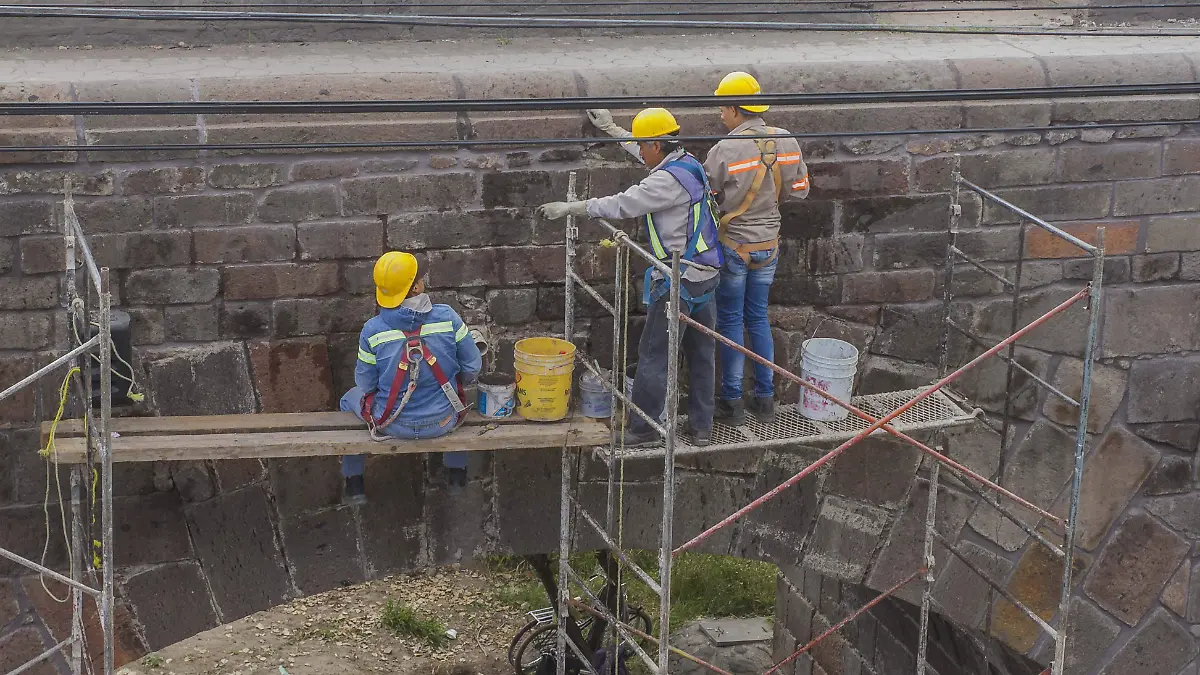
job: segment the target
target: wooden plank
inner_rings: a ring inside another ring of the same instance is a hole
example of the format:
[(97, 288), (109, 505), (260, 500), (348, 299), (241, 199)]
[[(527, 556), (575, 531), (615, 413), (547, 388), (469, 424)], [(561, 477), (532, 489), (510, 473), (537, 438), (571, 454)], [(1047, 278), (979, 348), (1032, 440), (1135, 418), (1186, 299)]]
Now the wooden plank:
[[(248, 433), (122, 436), (113, 440), (113, 461), (118, 462), (173, 461), (220, 459), (334, 456), (353, 454), (397, 454), (549, 448), (602, 445), (609, 443), (610, 433), (606, 425), (593, 421), (581, 422), (533, 423), (498, 425), (494, 428), (475, 426), (463, 427), (442, 438), (416, 441), (393, 439), (381, 442), (373, 441), (365, 430), (339, 430)], [(85, 457), (84, 438), (58, 439), (56, 461), (61, 464), (81, 463)]]
[[(152, 435), (157, 436), (180, 435), (301, 431), (365, 430), (365, 424), (350, 412), (330, 411), (326, 412), (244, 414), (226, 415), (113, 418), (112, 429), (123, 436)], [(528, 421), (516, 416), (500, 419), (482, 417), (476, 411), (470, 411), (464, 424), (468, 426), (520, 424)], [(55, 436), (60, 439), (83, 436), (83, 420), (73, 419), (60, 421)], [(51, 424), (47, 422), (42, 425), (43, 447)], [(590, 418), (572, 417), (572, 420), (585, 421)]]

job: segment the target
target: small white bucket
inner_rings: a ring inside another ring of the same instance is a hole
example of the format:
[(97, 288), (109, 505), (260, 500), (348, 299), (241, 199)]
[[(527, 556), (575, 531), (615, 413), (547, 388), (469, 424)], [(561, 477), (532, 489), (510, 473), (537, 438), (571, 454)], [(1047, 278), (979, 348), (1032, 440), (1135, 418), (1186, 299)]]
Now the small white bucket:
[[(600, 419), (610, 417), (614, 398), (601, 379), (593, 375), (591, 371), (586, 371), (580, 378), (579, 384), (580, 394), (580, 411), (585, 417)], [(602, 369), (602, 374), (605, 378), (609, 377), (608, 371)]]
[[(848, 342), (831, 338), (814, 338), (803, 341), (801, 375), (805, 381), (843, 401), (849, 402), (853, 394), (853, 385), (859, 354), (858, 349)], [(845, 419), (850, 414), (848, 410), (805, 388), (802, 393), (801, 414), (808, 419), (823, 421), (837, 421)]]
[(505, 418), (511, 416), (516, 406), (515, 393), (515, 382), (513, 376), (503, 373), (492, 373), (481, 376), (478, 380), (477, 409), (481, 416), (493, 418)]

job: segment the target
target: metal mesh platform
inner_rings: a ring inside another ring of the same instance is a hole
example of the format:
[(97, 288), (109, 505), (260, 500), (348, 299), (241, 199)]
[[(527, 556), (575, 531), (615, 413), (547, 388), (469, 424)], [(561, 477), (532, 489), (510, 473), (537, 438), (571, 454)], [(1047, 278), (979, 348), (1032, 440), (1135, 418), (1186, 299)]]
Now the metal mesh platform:
[[(810, 420), (800, 414), (800, 403), (779, 406), (775, 422), (768, 425), (760, 423), (748, 414), (745, 426), (733, 427), (718, 423), (714, 425), (710, 446), (694, 447), (687, 432), (687, 416), (680, 416), (676, 456), (709, 452), (797, 444), (823, 444), (846, 441), (870, 427), (869, 423), (853, 415), (839, 421), (826, 422)], [(907, 433), (948, 428), (969, 424), (981, 411), (968, 408), (943, 390), (938, 390), (889, 423), (891, 427)], [(926, 388), (868, 395), (852, 398), (852, 405), (877, 418), (882, 418), (914, 398)], [(618, 450), (618, 456), (625, 458), (662, 457), (665, 446), (661, 441), (658, 445)], [(882, 429), (873, 434), (887, 434)]]

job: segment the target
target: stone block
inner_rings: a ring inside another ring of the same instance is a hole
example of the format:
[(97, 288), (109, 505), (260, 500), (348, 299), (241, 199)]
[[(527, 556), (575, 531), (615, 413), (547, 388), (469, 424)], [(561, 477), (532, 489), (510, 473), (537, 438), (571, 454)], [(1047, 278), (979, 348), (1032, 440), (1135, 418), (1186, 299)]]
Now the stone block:
[(1157, 422), (1170, 422), (1196, 419), (1200, 413), (1200, 362), (1187, 358), (1169, 358), (1148, 361), (1136, 360), (1130, 370), (1129, 400), (1125, 417), (1129, 423)]
[(300, 260), (308, 260), (375, 258), (384, 252), (384, 226), (380, 220), (367, 221), (301, 224), (297, 228)]
[[(1035, 422), (1025, 437), (1016, 447), (1006, 465), (1000, 484), (1040, 508), (1049, 508), (1073, 473), (1075, 440), (1072, 434), (1044, 420)], [(971, 518), (970, 523), (973, 529), (1008, 551), (1018, 550), (1029, 537), (1024, 531), (987, 504), (980, 504)], [(1025, 524), (1035, 526), (1041, 518), (1023, 507), (1009, 504), (1010, 511), (1022, 519)]]
[(1187, 617), (1192, 571), (1190, 561), (1185, 560), (1168, 582), (1160, 597), (1163, 605), (1185, 619)]
[[(977, 572), (949, 553), (944, 553), (938, 559), (941, 570), (934, 587), (933, 596), (944, 615), (968, 628), (980, 627), (987, 611), (992, 589)], [(1012, 563), (984, 548), (968, 541), (959, 543), (957, 551), (994, 581), (1002, 581), (1007, 578), (1013, 567)]]
[(1135, 673), (1147, 675), (1169, 675), (1177, 673), (1200, 653), (1192, 636), (1163, 610), (1158, 609), (1116, 653), (1104, 669), (1099, 671), (1099, 675), (1122, 675)]
[(208, 592), (205, 577), (200, 565), (190, 561), (157, 566), (133, 573), (125, 579), (123, 586), (126, 596), (143, 628), (150, 650), (157, 650), (219, 625), (220, 621)]
[[(966, 427), (942, 431), (943, 443), (941, 449), (947, 456), (983, 476), (994, 480), (999, 469), (1000, 447), (1000, 435), (980, 420)], [(940, 480), (951, 485), (960, 486), (960, 480), (947, 471), (942, 471)]]
[[(1082, 356), (1086, 344), (1088, 317), (1085, 300), (1079, 300), (1021, 337), (1021, 345), (1055, 353)], [(1022, 293), (1018, 305), (1017, 327), (1027, 326), (1068, 300), (1080, 290), (1075, 286), (1049, 286)], [(972, 325), (978, 335), (1000, 338), (1012, 334), (1012, 302), (1006, 298), (979, 302)]]
[(825, 481), (824, 490), (827, 494), (833, 494), (889, 509), (898, 508), (903, 502), (921, 459), (921, 451), (906, 442), (886, 436), (871, 436), (850, 447), (834, 460)]
[(225, 267), (222, 271), (223, 290), (222, 297), (226, 300), (247, 300), (330, 295), (337, 292), (339, 284), (337, 263), (304, 263), (300, 264), (282, 263)]
[(1200, 508), (1200, 494), (1193, 493), (1176, 496), (1155, 498), (1147, 501), (1145, 506), (1146, 510), (1162, 519), (1169, 526), (1179, 532), (1193, 539), (1200, 538)]
[[(142, 361), (145, 365), (148, 386), (155, 410), (161, 415), (207, 415), (249, 413), (255, 412), (255, 404), (245, 351), (239, 343), (212, 343), (207, 345), (173, 349), (143, 355)], [(186, 388), (179, 385), (189, 381), (192, 385)]]
[[(1037, 543), (1032, 543), (1020, 560), (1007, 585), (1007, 590), (1033, 612), (1049, 623), (1058, 610), (1062, 585), (1063, 567), (1062, 560), (1056, 557), (1045, 547)], [(991, 632), (1017, 651), (1022, 653), (1031, 651), (1041, 634), (1041, 628), (1022, 611), (1006, 600), (997, 599), (992, 609)], [(1081, 574), (1086, 564), (1086, 560), (1078, 555), (1075, 559), (1075, 574)]]
[[(34, 416), (34, 392), (32, 388), (25, 388), (7, 399), (0, 401), (0, 428), (16, 426), (24, 426), (32, 421)], [(0, 381), (14, 383), (33, 373), (35, 369), (32, 355), (18, 353), (13, 355), (0, 355)]]
[(252, 374), (262, 413), (331, 411), (335, 404), (328, 348), (324, 337), (253, 343), (248, 346)]
[(340, 289), (345, 292), (354, 295), (374, 294), (375, 290), (373, 275), (374, 261), (368, 260), (366, 261), (348, 261), (341, 264), (340, 283)]
[(1132, 280), (1137, 283), (1143, 283), (1172, 280), (1179, 277), (1180, 269), (1180, 255), (1176, 253), (1160, 253), (1132, 257)]
[(216, 269), (204, 268), (177, 269), (164, 269), (134, 270), (126, 279), (124, 290), (125, 300), (132, 304), (152, 305), (167, 304), (189, 304), (206, 303), (216, 298), (219, 290), (220, 273)]
[(1200, 186), (1200, 176), (1192, 175), (1179, 177), (1165, 178), (1116, 184), (1113, 208), (1113, 214), (1117, 216), (1173, 213), (1200, 210), (1200, 195), (1197, 191)]
[(878, 195), (902, 194), (908, 192), (909, 168), (906, 159), (845, 160), (834, 162), (812, 161), (808, 166), (813, 187), (812, 198), (822, 200), (861, 197)]
[(341, 185), (343, 209), (346, 215), (379, 215), (400, 212), (430, 210), (436, 211), (454, 209), (474, 202), (479, 192), (478, 179), (473, 173), (443, 173), (426, 175), (406, 175), (382, 177), (368, 177), (342, 180)]
[(1067, 146), (1061, 149), (1058, 179), (1064, 182), (1109, 181), (1157, 177), (1160, 160), (1160, 146), (1155, 143), (1115, 143), (1117, 144)]
[[(1088, 433), (1099, 433), (1106, 428), (1124, 397), (1127, 374), (1125, 370), (1095, 363), (1092, 370), (1091, 401), (1088, 420)], [(1060, 363), (1051, 382), (1055, 387), (1078, 402), (1081, 397), (1083, 361), (1071, 358), (1063, 358)], [(1059, 424), (1070, 427), (1077, 427), (1080, 409), (1051, 394), (1046, 397), (1043, 413), (1046, 417)]]
[(286, 183), (287, 169), (286, 165), (277, 163), (241, 163), (237, 164), (220, 164), (209, 169), (207, 181), (211, 187), (224, 189), (253, 189), (277, 186)]
[[(1006, 187), (1049, 184), (1055, 181), (1056, 149), (1049, 147), (1013, 150), (991, 150), (981, 154), (958, 155), (961, 159), (961, 172), (963, 177), (990, 190)], [(925, 192), (937, 192), (949, 190), (956, 156), (937, 156), (914, 160), (914, 181), (918, 190)], [(948, 212), (941, 217), (941, 221), (948, 217)]]
[[(1153, 447), (1121, 427), (1114, 427), (1105, 435), (1086, 461), (1081, 485), (1079, 514), (1077, 524), (1076, 544), (1089, 551), (1094, 550), (1101, 542), (1158, 462), (1159, 454)], [(1065, 519), (1068, 512), (1069, 492), (1064, 492), (1052, 512)], [(1054, 526), (1059, 533), (1061, 528)]]
[[(776, 564), (798, 564), (798, 557), (810, 529), (817, 516), (820, 497), (814, 480), (801, 482), (782, 492), (748, 515), (734, 550), (740, 550), (743, 554), (768, 548), (775, 553)], [(772, 451), (765, 454), (761, 460), (752, 493), (746, 496), (749, 500), (766, 493), (809, 466), (815, 457), (811, 449), (785, 452)]]
[(290, 260), (295, 257), (296, 241), (296, 228), (291, 225), (244, 226), (215, 229), (197, 229), (193, 231), (195, 251), (195, 261), (200, 264), (265, 262)]
[(1200, 424), (1190, 423), (1164, 423), (1139, 425), (1133, 428), (1134, 433), (1143, 438), (1158, 443), (1162, 443), (1187, 452), (1195, 452), (1200, 441)]
[[(204, 183), (203, 168), (198, 166), (164, 167), (134, 170), (120, 175), (120, 192), (125, 195), (150, 194), (185, 194), (203, 191)], [(107, 179), (107, 191), (95, 194), (112, 194), (112, 179), (110, 174)]]
[(257, 216), (260, 221), (273, 223), (292, 223), (320, 219), (339, 215), (338, 202), (338, 189), (333, 186), (305, 186), (272, 189), (265, 193), (257, 209)]
[[(44, 523), (45, 519), (41, 504), (35, 505), (11, 506), (0, 508), (0, 540), (4, 541), (6, 549), (28, 559), (41, 562), (52, 569), (61, 570), (66, 564), (65, 542), (61, 536), (51, 536), (46, 554), (43, 559), (43, 546), (45, 542)], [(28, 569), (6, 560), (0, 561), (0, 576), (13, 576), (26, 573)]]
[(879, 545), (879, 539), (891, 518), (891, 514), (882, 509), (832, 496), (827, 496), (818, 515), (811, 539), (807, 544), (803, 563), (805, 567), (813, 569), (824, 575), (859, 583), (867, 572), (871, 555)]
[(192, 262), (192, 236), (190, 232), (180, 230), (176, 231), (150, 231), (91, 235), (89, 240), (97, 265), (116, 269), (187, 265)]
[(349, 586), (360, 583), (365, 579), (356, 526), (351, 508), (339, 508), (283, 520), (281, 524), (282, 540), (295, 583), (300, 592), (306, 595)]
[[(359, 509), (361, 520), (361, 538), (367, 563), (367, 577), (372, 578), (415, 568), (426, 556), (423, 546), (421, 528), (425, 499), (423, 458), (419, 455), (373, 456), (368, 458), (366, 472), (368, 503)], [(557, 541), (557, 515), (555, 517), (554, 541)], [(371, 485), (388, 486), (383, 490), (373, 489)], [(546, 509), (545, 500), (540, 500), (539, 505)]]
[(459, 249), (430, 252), (428, 260), (429, 284), (431, 288), (447, 288), (471, 286), (505, 286), (538, 283), (548, 283), (561, 282), (565, 272), (565, 255), (561, 247), (495, 247), (482, 249)]
[(1021, 257), (1019, 246), (1019, 229), (1015, 227), (995, 227), (981, 230), (967, 230), (958, 232), (955, 241), (956, 246), (964, 253), (977, 261), (1014, 261)]
[(465, 488), (452, 493), (443, 488), (431, 490), (427, 493), (424, 516), (430, 561), (433, 565), (465, 564), (489, 552), (487, 520), (491, 517), (491, 494), (480, 482), (472, 482)]
[(1200, 250), (1200, 218), (1187, 215), (1183, 216), (1167, 216), (1150, 218), (1147, 228), (1146, 241), (1146, 253), (1153, 253), (1171, 251), (1193, 251)]
[(770, 304), (793, 305), (799, 305), (803, 304), (821, 307), (840, 304), (842, 291), (841, 277), (836, 275), (823, 276), (801, 277), (793, 279), (785, 284), (774, 284), (771, 289), (769, 298)]
[[(1010, 414), (1017, 418), (1031, 420), (1036, 416), (1038, 398), (1041, 393), (1040, 385), (1022, 371), (1014, 368), (1011, 389), (1008, 384), (1008, 363), (995, 358), (985, 360), (962, 375), (956, 386), (957, 390), (968, 397), (982, 409), (999, 414), (1006, 414), (1006, 399), (1011, 399)], [(1015, 362), (1046, 380), (1049, 371), (1050, 357), (1041, 352), (1018, 348), (1015, 352)], [(983, 349), (976, 349), (972, 351), (982, 353)]]
[(1200, 252), (1186, 252), (1181, 255), (1181, 263), (1179, 277), (1181, 280), (1192, 281), (1200, 281)]
[(1049, 102), (988, 101), (986, 102), (964, 102), (963, 107), (964, 116), (963, 127), (986, 129), (1024, 127), (1045, 127), (1050, 125), (1052, 106)]
[(248, 487), (188, 506), (188, 520), (193, 542), (223, 620), (230, 621), (284, 602), (289, 596), (289, 584), (284, 561), (275, 541), (275, 530), (271, 516), (273, 510), (265, 492), (260, 487)]
[(869, 348), (872, 352), (911, 362), (936, 363), (938, 359), (937, 340), (929, 340), (930, 326), (938, 326), (943, 319), (944, 311), (941, 302), (918, 305), (898, 306), (885, 306), (878, 321), (878, 334)]
[(15, 583), (7, 580), (0, 581), (0, 625), (7, 625), (14, 620), (21, 611), (18, 601), (16, 587)]
[[(909, 494), (901, 514), (897, 516), (885, 542), (872, 564), (866, 585), (874, 589), (887, 589), (898, 583), (922, 565), (923, 545), (928, 506), (929, 483), (919, 478)], [(974, 503), (962, 493), (941, 485), (938, 492), (935, 526), (938, 532), (953, 542), (957, 539), (968, 518)], [(895, 596), (908, 602), (920, 602), (921, 588), (919, 584), (909, 584), (897, 592)], [(948, 553), (936, 543), (934, 553), (937, 560), (945, 560)]]
[(374, 296), (356, 296), (347, 298), (307, 298), (291, 300), (277, 300), (272, 303), (272, 320), (274, 337), (281, 338), (359, 331), (363, 325), (376, 311)]
[(1121, 629), (1120, 624), (1110, 618), (1102, 611), (1081, 597), (1076, 597), (1071, 600), (1070, 610), (1071, 624), (1068, 631), (1064, 675), (1088, 675), (1100, 664), (1104, 654), (1117, 638)]
[(836, 274), (861, 271), (863, 267), (863, 259), (864, 237), (859, 235), (843, 235), (806, 241), (806, 268), (809, 273), (818, 274)]
[[(938, 267), (945, 265), (947, 246), (951, 238), (944, 232), (920, 233), (883, 233), (875, 235), (875, 242), (872, 265), (877, 270), (885, 270), (924, 267)], [(941, 274), (936, 277), (937, 284), (942, 284)]]
[[(1080, 223), (1059, 223), (1059, 227), (1068, 233), (1090, 244), (1096, 244), (1097, 230), (1101, 227), (1105, 229), (1105, 255), (1119, 255), (1132, 253), (1136, 248), (1140, 224), (1136, 221), (1119, 221), (1114, 222)], [(1025, 255), (1031, 258), (1076, 258), (1086, 256), (1086, 252), (1073, 244), (1039, 227), (1031, 225), (1026, 228)]]
[(1187, 540), (1171, 531), (1146, 514), (1133, 514), (1125, 520), (1101, 552), (1083, 587), (1085, 593), (1104, 609), (1131, 626), (1136, 625), (1157, 600), (1164, 587), (1190, 549)]
[(1200, 309), (1194, 301), (1195, 288), (1191, 285), (1179, 284), (1132, 288), (1120, 288), (1106, 291), (1107, 301), (1105, 316), (1123, 318), (1119, 321), (1106, 321), (1103, 333), (1103, 356), (1136, 356), (1198, 350), (1200, 346)]
[[(42, 638), (35, 627), (24, 627), (0, 638), (0, 667), (7, 672), (11, 672), (43, 652), (51, 646), (44, 643)], [(52, 663), (44, 661), (23, 672), (35, 675), (56, 675), (58, 670)]]
[(216, 492), (216, 488), (208, 464), (198, 461), (170, 463), (170, 479), (179, 494), (185, 502), (197, 502), (211, 499)]
[(0, 238), (0, 274), (6, 274), (13, 269), (14, 264), (18, 259), (18, 244), (19, 240), (15, 237), (10, 237), (6, 238)]
[[(950, 204), (950, 195), (937, 194), (920, 196), (898, 196), (844, 201), (842, 215), (842, 231), (865, 232), (944, 231), (948, 223)], [(964, 204), (963, 215), (960, 219), (960, 227), (968, 228), (978, 226), (979, 207), (971, 208), (969, 204)], [(965, 200), (971, 200), (969, 193), (964, 193)]]
[(831, 201), (816, 201), (812, 199), (806, 199), (802, 201), (786, 201), (781, 207), (781, 221), (779, 233), (780, 238), (786, 240), (804, 240), (832, 236), (835, 230), (835, 203)]
[(54, 276), (11, 277), (0, 278), (0, 310), (50, 309), (56, 307), (58, 303), (59, 291), (58, 279)]
[(538, 306), (538, 289), (505, 289), (488, 291), (487, 296), (488, 313), (496, 323), (508, 325), (517, 325), (526, 323), (534, 319)]
[[(996, 195), (1018, 207), (1049, 221), (1072, 220), (1107, 217), (1109, 213), (1111, 200), (1111, 187), (1106, 185), (1069, 185), (995, 190)], [(1010, 211), (989, 202), (984, 204), (983, 223), (993, 225), (1019, 222), (1020, 218)]]
[(1169, 455), (1164, 456), (1146, 482), (1143, 494), (1150, 496), (1156, 496), (1186, 493), (1192, 489), (1192, 480), (1193, 468), (1191, 459)]
[[(65, 268), (65, 246), (61, 235), (35, 235), (5, 240), (13, 245), (15, 250), (19, 241), (19, 257), (22, 274), (41, 274), (55, 272), (62, 272)], [(11, 259), (8, 267), (11, 269)], [(190, 262), (190, 256), (186, 262)], [(94, 241), (94, 236), (90, 242)]]
[(856, 395), (862, 395), (897, 391), (915, 388), (936, 381), (936, 370), (929, 366), (909, 363), (899, 360), (870, 354), (863, 361), (861, 378), (855, 389)]
[(221, 492), (230, 492), (245, 486), (260, 482), (265, 478), (265, 466), (263, 460), (255, 459), (241, 459), (237, 460), (226, 460), (213, 463), (217, 486)]
[(114, 192), (114, 181), (112, 172), (108, 170), (92, 172), (53, 170), (40, 170), (36, 171), (18, 170), (0, 173), (0, 194), (48, 194), (59, 195), (64, 194), (65, 180), (69, 177), (72, 181), (72, 193), (76, 196), (111, 196)]
[(296, 182), (334, 179), (339, 178), (349, 178), (359, 175), (360, 165), (356, 160), (317, 160), (300, 162), (291, 166), (290, 180)]
[(195, 342), (211, 341), (219, 339), (218, 308), (213, 305), (184, 305), (166, 307), (163, 312), (164, 338), (174, 342)]
[(864, 272), (844, 275), (843, 279), (842, 302), (850, 304), (880, 302), (917, 302), (932, 299), (936, 277), (934, 270), (902, 270), (883, 272)]
[(272, 333), (272, 308), (270, 303), (257, 302), (226, 302), (221, 305), (219, 317), (219, 334), (223, 339), (238, 338), (269, 337)]
[(187, 195), (155, 198), (153, 204), (155, 225), (164, 228), (207, 226), (236, 225), (249, 223), (254, 212), (255, 204), (254, 194), (246, 193)]
[[(72, 612), (70, 603), (61, 603), (51, 597), (43, 587), (42, 580), (35, 575), (22, 577), (21, 582), (33, 613), (41, 619), (53, 643), (69, 638), (72, 630)], [(119, 594), (112, 611), (114, 631), (113, 654), (115, 664), (128, 664), (145, 654), (147, 650), (126, 604)], [(97, 605), (89, 599), (85, 599), (83, 610), (83, 624), (85, 669), (89, 667), (94, 671), (102, 671), (104, 666), (103, 637)], [(70, 590), (66, 585), (47, 579), (45, 585), (56, 598), (70, 597)]]
[[(85, 232), (89, 234), (106, 233), (131, 232), (150, 228), (154, 222), (152, 215), (151, 200), (144, 198), (104, 198), (75, 202), (75, 212)], [(55, 205), (56, 216), (61, 218), (61, 205)]]
[(9, 349), (36, 350), (51, 346), (53, 335), (53, 314), (49, 312), (0, 312), (0, 343)]
[(1175, 138), (1164, 141), (1162, 148), (1162, 169), (1164, 175), (1183, 175), (1200, 173), (1200, 145), (1195, 138)]
[(22, 235), (55, 232), (56, 228), (53, 216), (55, 209), (50, 201), (0, 201), (0, 237), (10, 237)]
[(115, 498), (113, 508), (116, 525), (114, 536), (114, 549), (117, 566), (126, 567), (169, 562), (189, 558), (192, 553), (181, 500), (178, 492), (166, 492), (143, 496)]

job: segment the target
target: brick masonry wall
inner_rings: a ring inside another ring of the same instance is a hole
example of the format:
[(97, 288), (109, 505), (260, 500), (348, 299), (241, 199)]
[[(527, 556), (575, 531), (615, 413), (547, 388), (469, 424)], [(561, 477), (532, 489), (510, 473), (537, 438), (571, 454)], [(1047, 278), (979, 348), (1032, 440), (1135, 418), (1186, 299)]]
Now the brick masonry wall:
[[(65, 341), (56, 214), (63, 175), (73, 175), (78, 212), (101, 264), (112, 268), (119, 305), (133, 317), (138, 371), (149, 394), (148, 412), (162, 415), (329, 409), (350, 383), (358, 328), (372, 312), (370, 261), (388, 247), (416, 250), (429, 267), (431, 291), (474, 325), (489, 324), (507, 355), (515, 338), (561, 327), (562, 225), (535, 221), (531, 207), (564, 195), (568, 171), (577, 170), (589, 195), (609, 194), (642, 175), (613, 148), (573, 148), (266, 156), (122, 157), (27, 156), (0, 170), (0, 364), (0, 382), (16, 381)], [(823, 139), (804, 143), (815, 186), (810, 200), (787, 208), (772, 313), (779, 363), (797, 369), (800, 343), (811, 334), (842, 337), (864, 348), (860, 392), (891, 390), (929, 382), (934, 375), (952, 156), (958, 153), (967, 177), (1086, 238), (1107, 227), (1106, 310), (1092, 411), (1092, 453), (1084, 483), (1080, 615), (1088, 621), (1077, 672), (1178, 672), (1195, 664), (1195, 580), (1196, 446), (1200, 432), (1196, 282), (1200, 279), (1200, 138), (1190, 126), (1165, 126), (1077, 132)], [(297, 596), (415, 566), (453, 561), (492, 551), (545, 551), (557, 538), (557, 521), (545, 502), (557, 489), (557, 462), (550, 453), (533, 451), (477, 457), (467, 495), (451, 498), (441, 487), (438, 464), (419, 457), (372, 461), (372, 503), (359, 511), (340, 508), (336, 463), (327, 459), (120, 466), (116, 476), (125, 653), (131, 656)], [(916, 560), (915, 517), (923, 519), (924, 467), (911, 451), (879, 446), (848, 454), (820, 477), (819, 491), (796, 491), (709, 548), (799, 565), (869, 588), (887, 588)], [(958, 246), (1010, 277), (1023, 257), (1020, 318), (1026, 322), (1071, 294), (1090, 278), (1088, 263), (1034, 229), (1018, 251), (1020, 224), (966, 196)], [(1056, 564), (1020, 532), (951, 484), (942, 498), (946, 532), (1035, 609), (1053, 617), (1058, 592)], [(1045, 508), (1061, 509), (1072, 443), (1069, 412), (1018, 375), (1014, 435), (1000, 480)], [(0, 406), (0, 538), (31, 558), (41, 555), (44, 469), (33, 453), (33, 392)], [(801, 450), (697, 462), (676, 534), (698, 531), (812, 460), (813, 452)], [(5, 656), (62, 635), (64, 620), (33, 578), (0, 580), (0, 648)], [(1068, 391), (1078, 391), (1085, 316), (1080, 308), (1028, 336), (1016, 353), (1022, 364)], [(991, 340), (1008, 333), (1011, 304), (995, 281), (964, 266), (955, 273), (955, 318)], [(946, 615), (970, 629), (989, 624), (997, 639), (1044, 662), (1048, 642), (1012, 606), (984, 601), (945, 604)], [(627, 536), (653, 546), (656, 471), (644, 466), (630, 490)], [(980, 428), (947, 440), (955, 456), (988, 474), (1000, 473), (996, 436)], [(990, 413), (1001, 413), (1005, 368), (994, 361), (958, 383), (961, 391)], [(579, 341), (604, 361), (612, 326), (583, 297)], [(586, 227), (580, 261), (586, 276), (604, 287), (612, 260)], [(513, 135), (529, 118), (470, 120), (473, 134)], [(950, 563), (939, 581), (966, 598), (986, 597)], [(218, 124), (208, 119), (204, 133), (267, 134), (268, 122)], [(566, 115), (538, 121), (551, 133), (578, 134), (580, 119)], [(1098, 120), (1130, 114), (1115, 104), (1090, 108)], [(962, 362), (978, 351), (954, 339), (951, 361)], [(892, 117), (941, 115), (930, 108), (900, 108)], [(48, 560), (61, 565), (64, 552), (55, 542)], [(1040, 107), (1007, 111), (1037, 117)]]

